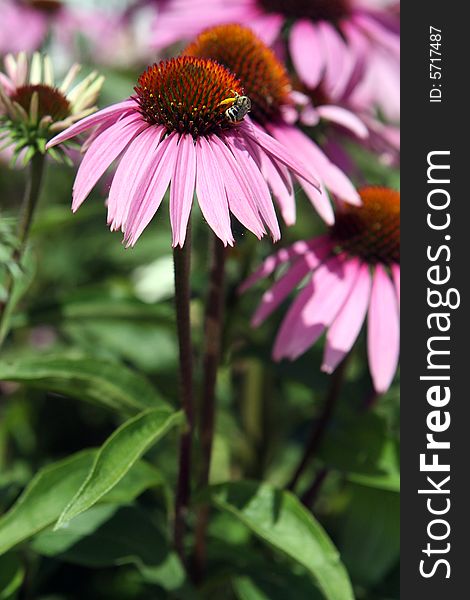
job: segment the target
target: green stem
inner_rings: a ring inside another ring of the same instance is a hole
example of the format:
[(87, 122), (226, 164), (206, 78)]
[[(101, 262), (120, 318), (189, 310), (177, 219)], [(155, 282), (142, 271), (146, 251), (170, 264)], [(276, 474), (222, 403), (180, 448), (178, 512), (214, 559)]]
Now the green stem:
[[(199, 485), (201, 489), (208, 485), (209, 479), (214, 433), (214, 429), (216, 402), (215, 390), (220, 357), (223, 323), (224, 289), (226, 249), (220, 240), (214, 236), (212, 242), (212, 259), (209, 288), (205, 314), (205, 348), (203, 360), (203, 377), (202, 394), (200, 406), (200, 419), (201, 449), (202, 461)], [(196, 576), (200, 578), (205, 567), (206, 557), (206, 533), (209, 516), (209, 509), (208, 505), (202, 505), (198, 510), (196, 526), (195, 555)]]
[(322, 411), (318, 419), (314, 421), (308, 442), (300, 461), (286, 489), (293, 491), (306, 468), (311, 464), (322, 441), (329, 423), (333, 414), (344, 380), (348, 357), (347, 356), (337, 368), (331, 378), (330, 385), (325, 400)]
[(305, 507), (312, 510), (316, 499), (321, 488), (329, 472), (327, 468), (323, 466), (318, 472), (312, 482), (311, 486), (302, 494), (301, 501)]
[(179, 365), (181, 400), (181, 404), (186, 417), (186, 426), (180, 437), (178, 480), (175, 501), (174, 530), (174, 541), (176, 549), (184, 563), (185, 558), (184, 547), (184, 536), (186, 528), (186, 522), (191, 490), (191, 455), (194, 424), (193, 375), (193, 366), (190, 313), (190, 277), (191, 253), (190, 224), (189, 224), (185, 243), (183, 248), (174, 248), (175, 290), (175, 302), (179, 351)]
[[(22, 204), (20, 218), (18, 223), (17, 236), (17, 244), (12, 255), (12, 261), (14, 265), (19, 266), (22, 260), (26, 246), (34, 214), (40, 194), (45, 167), (45, 155), (40, 153), (36, 153), (31, 160), (29, 168), (29, 173)], [(5, 300), (0, 302), (0, 346), (3, 342), (7, 332), (7, 326), (6, 321), (12, 299), (14, 284), (13, 277), (9, 275), (5, 286), (6, 288)]]

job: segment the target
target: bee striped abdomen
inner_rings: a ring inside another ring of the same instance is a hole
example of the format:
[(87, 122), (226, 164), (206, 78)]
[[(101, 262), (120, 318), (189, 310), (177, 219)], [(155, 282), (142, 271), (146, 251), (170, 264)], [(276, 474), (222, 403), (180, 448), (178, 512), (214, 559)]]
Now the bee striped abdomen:
[(237, 96), (232, 106), (225, 111), (225, 115), (228, 120), (233, 123), (240, 122), (248, 113), (251, 109), (251, 99), (247, 96)]

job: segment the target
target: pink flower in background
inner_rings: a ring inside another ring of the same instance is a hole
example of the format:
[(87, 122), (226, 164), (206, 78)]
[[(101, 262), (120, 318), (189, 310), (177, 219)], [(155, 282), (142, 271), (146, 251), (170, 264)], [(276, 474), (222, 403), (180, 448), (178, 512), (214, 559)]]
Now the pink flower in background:
[(367, 80), (360, 101), (379, 106), (395, 120), (399, 101), (399, 22), (395, 11), (387, 8), (381, 0), (242, 0), (231, 3), (224, 0), (162, 0), (154, 3), (158, 6), (151, 41), (154, 47), (163, 48), (173, 43), (191, 38), (210, 26), (232, 22), (248, 25), (268, 44), (280, 39), (281, 28), (289, 26), (287, 37), (289, 53), (296, 73), (307, 86), (314, 88), (323, 77), (333, 86), (341, 90), (350, 78), (353, 71), (361, 71)]
[[(213, 59), (226, 67), (238, 77), (246, 93), (251, 99), (252, 106), (250, 117), (258, 129), (262, 129), (278, 140), (292, 154), (300, 157), (309, 168), (313, 176), (321, 181), (322, 186), (344, 201), (360, 205), (360, 199), (354, 186), (345, 174), (328, 158), (317, 144), (292, 123), (297, 119), (296, 101), (302, 102), (308, 100), (304, 95), (293, 92), (291, 83), (286, 71), (271, 49), (247, 27), (234, 24), (229, 24), (211, 28), (203, 32), (182, 53), (187, 55)], [(274, 195), (281, 209), (284, 220), (289, 226), (295, 222), (296, 210), (293, 185), (288, 172), (284, 169), (274, 169), (262, 164), (261, 168), (265, 174)], [(299, 182), (318, 213), (329, 225), (334, 222), (334, 213), (327, 193), (319, 194), (316, 188), (300, 177)], [(348, 114), (349, 121), (363, 135), (367, 135), (367, 129), (354, 115)], [(328, 107), (333, 114), (336, 107)]]
[(215, 233), (226, 245), (234, 242), (231, 227), (230, 212), (259, 238), (265, 234), (265, 224), (275, 240), (279, 239), (280, 232), (269, 190), (258, 163), (259, 159), (273, 171), (285, 167), (314, 186), (316, 182), (303, 165), (291, 156), (278, 142), (244, 119), (249, 106), (239, 81), (227, 69), (211, 60), (188, 57), (179, 57), (150, 66), (139, 78), (135, 96), (102, 110), (78, 123), (52, 140), (48, 147), (54, 146), (93, 127), (97, 128), (87, 142), (85, 154), (77, 174), (73, 191), (73, 211), (77, 210), (109, 166), (120, 157), (120, 161), (112, 181), (108, 201), (108, 223), (113, 231), (121, 227), (128, 245), (134, 244), (157, 211), (170, 184), (170, 218), (173, 235), (173, 246), (183, 246), (195, 191), (203, 215)]
[[(29, 59), (24, 51), (15, 56), (9, 54), (4, 58), (5, 72), (0, 71), (0, 147), (6, 151), (0, 155), (0, 160), (13, 159), (13, 163), (21, 154), (24, 164), (37, 152), (44, 153), (46, 142), (59, 132), (64, 130), (81, 119), (94, 113), (97, 108), (95, 104), (105, 78), (93, 71), (79, 81), (76, 81), (81, 68), (79, 64), (74, 64), (60, 83), (55, 77), (52, 62), (48, 55), (41, 55), (37, 52)], [(70, 157), (70, 149), (66, 148), (59, 152), (48, 153), (55, 159)]]
[(355, 71), (350, 72), (350, 78), (339, 88), (326, 78), (322, 77), (315, 87), (311, 88), (298, 81), (296, 87), (309, 101), (304, 100), (303, 105), (299, 111), (299, 120), (305, 126), (315, 127), (321, 124), (325, 142), (322, 146), (331, 160), (349, 174), (352, 170), (345, 166), (349, 160), (344, 150), (345, 137), (355, 139), (363, 146), (376, 153), (383, 164), (398, 165), (400, 149), (400, 131), (399, 127), (390, 123), (385, 123), (375, 115), (375, 111), (371, 110), (372, 102), (363, 102), (359, 99), (364, 92), (364, 80), (361, 72)]
[(273, 358), (278, 361), (284, 358), (294, 360), (304, 353), (327, 331), (322, 369), (330, 374), (351, 349), (367, 316), (367, 344), (369, 365), (375, 390), (382, 394), (389, 388), (396, 370), (399, 356), (400, 234), (400, 197), (398, 192), (387, 188), (367, 187), (360, 190), (363, 205), (359, 207), (342, 206), (337, 214), (335, 224), (327, 234), (306, 242), (298, 242), (268, 258), (262, 265), (242, 286), (243, 292), (261, 279), (269, 276), (279, 267), (289, 264), (288, 269), (263, 296), (252, 320), (253, 326), (258, 326), (306, 279), (306, 283), (292, 303), (278, 331), (273, 350)]
[(1, 21), (0, 26), (0, 54), (4, 54), (11, 53), (15, 54), (21, 51), (29, 53), (39, 48), (47, 35), (48, 27), (48, 16), (47, 12), (34, 9), (29, 3), (24, 3), (11, 0), (0, 0)]
[[(121, 14), (115, 11), (93, 9), (88, 7), (71, 6), (57, 0), (0, 0), (1, 19), (0, 30), (0, 54), (24, 52), (29, 53), (47, 45), (49, 52), (57, 42), (61, 56), (70, 54), (70, 59), (82, 54), (85, 47), (95, 62), (118, 62), (123, 63), (128, 54), (132, 55), (131, 48), (126, 38), (127, 34), (126, 24)], [(85, 38), (86, 44), (80, 43)]]

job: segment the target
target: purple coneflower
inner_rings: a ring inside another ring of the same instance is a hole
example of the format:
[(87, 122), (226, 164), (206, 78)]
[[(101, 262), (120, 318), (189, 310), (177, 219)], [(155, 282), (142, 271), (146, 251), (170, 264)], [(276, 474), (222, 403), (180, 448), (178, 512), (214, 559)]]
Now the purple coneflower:
[[(315, 127), (321, 123), (322, 137), (327, 141), (323, 146), (330, 159), (339, 166), (350, 162), (345, 153), (343, 143), (345, 136), (360, 142), (361, 145), (376, 153), (381, 161), (387, 164), (398, 165), (400, 148), (400, 130), (398, 126), (379, 119), (372, 108), (372, 102), (363, 102), (364, 86), (365, 82), (362, 74), (356, 70), (350, 73), (349, 79), (343, 81), (341, 86), (335, 85), (324, 76), (320, 80), (314, 88), (308, 87), (299, 80), (296, 83), (296, 89), (306, 97), (299, 111), (299, 121), (305, 126)], [(343, 167), (345, 171), (349, 173), (350, 169)]]
[[(292, 85), (285, 69), (271, 49), (264, 44), (249, 28), (234, 24), (216, 26), (207, 30), (198, 36), (194, 42), (183, 51), (184, 54), (214, 59), (225, 66), (238, 77), (252, 103), (250, 118), (254, 123), (256, 131), (266, 131), (275, 138), (294, 155), (301, 157), (312, 173), (324, 186), (342, 200), (358, 204), (360, 200), (355, 188), (344, 173), (329, 160), (317, 144), (291, 123), (296, 114), (295, 105), (296, 95), (292, 90)], [(288, 173), (278, 169), (274, 170), (267, 165), (262, 165), (263, 171), (280, 206), (285, 221), (288, 225), (295, 223), (295, 205), (293, 187)], [(302, 187), (320, 215), (329, 224), (334, 222), (334, 214), (326, 193), (320, 195), (317, 189), (304, 180), (300, 179)]]
[(365, 187), (360, 190), (362, 207), (344, 206), (338, 211), (334, 225), (327, 234), (306, 242), (298, 242), (268, 258), (262, 265), (241, 287), (243, 292), (261, 279), (269, 276), (280, 266), (289, 263), (289, 268), (263, 296), (259, 306), (253, 317), (252, 324), (257, 327), (271, 314), (302, 281), (308, 280), (291, 305), (278, 332), (273, 349), (273, 358), (278, 361), (284, 358), (295, 360), (312, 346), (327, 329), (326, 342), (322, 369), (330, 374), (350, 350), (359, 334), (367, 314), (368, 326), (367, 342), (369, 365), (375, 390), (382, 394), (389, 388), (397, 367), (399, 354), (400, 254), (400, 197), (398, 192), (387, 188)]
[(395, 111), (399, 98), (399, 44), (398, 21), (395, 14), (378, 0), (244, 0), (228, 3), (224, 0), (166, 0), (156, 2), (158, 10), (153, 31), (152, 43), (156, 47), (161, 48), (183, 39), (189, 39), (207, 27), (232, 22), (248, 25), (269, 44), (280, 38), (281, 30), (286, 27), (289, 50), (293, 65), (298, 75), (307, 86), (315, 87), (323, 75), (335, 85), (341, 86), (349, 78), (351, 70), (359, 68), (367, 73), (370, 65), (373, 70), (367, 85), (367, 97), (371, 103), (384, 102), (387, 109)]
[[(82, 55), (85, 49), (87, 56), (93, 57), (94, 62), (98, 59), (103, 63), (116, 62), (117, 51), (122, 62), (127, 56), (121, 56), (125, 51), (132, 56), (134, 48), (124, 47), (127, 34), (127, 27), (120, 13), (105, 7), (95, 8), (58, 0), (0, 0), (1, 17), (0, 38), (0, 54), (17, 53), (23, 51), (28, 53), (58, 44), (60, 48), (60, 52), (70, 58)], [(86, 44), (82, 43), (86, 38)]]
[[(5, 72), (0, 72), (0, 146), (5, 148), (11, 146), (15, 157), (24, 150), (26, 161), (36, 152), (45, 153), (46, 142), (56, 133), (65, 129), (77, 121), (96, 111), (95, 103), (105, 79), (94, 71), (77, 83), (76, 79), (81, 67), (77, 64), (73, 65), (60, 83), (56, 83), (52, 63), (49, 57), (34, 53), (30, 61), (25, 53), (19, 53), (16, 57), (10, 54), (4, 58)], [(58, 153), (53, 150), (50, 154), (55, 158), (67, 158), (63, 152)]]
[(108, 223), (113, 231), (119, 228), (124, 232), (127, 245), (133, 246), (158, 209), (171, 182), (169, 205), (174, 246), (183, 246), (195, 190), (202, 213), (209, 225), (226, 246), (234, 243), (231, 227), (230, 212), (248, 229), (260, 238), (265, 234), (265, 224), (275, 240), (279, 239), (280, 232), (269, 189), (259, 166), (260, 160), (274, 171), (282, 165), (313, 186), (318, 184), (305, 167), (295, 159), (274, 139), (244, 119), (248, 104), (239, 80), (225, 68), (212, 60), (190, 57), (179, 57), (150, 66), (140, 77), (133, 97), (104, 109), (76, 124), (52, 140), (48, 147), (58, 144), (93, 127), (97, 128), (87, 142), (86, 152), (75, 179), (72, 208), (75, 212), (114, 160), (121, 158), (110, 188), (108, 203)]
[(2, 14), (2, 25), (0, 28), (0, 54), (15, 53), (22, 51), (29, 53), (39, 48), (45, 39), (49, 28), (49, 21), (53, 14), (60, 10), (61, 6), (59, 2), (53, 1), (34, 2), (7, 0), (0, 0), (0, 6)]

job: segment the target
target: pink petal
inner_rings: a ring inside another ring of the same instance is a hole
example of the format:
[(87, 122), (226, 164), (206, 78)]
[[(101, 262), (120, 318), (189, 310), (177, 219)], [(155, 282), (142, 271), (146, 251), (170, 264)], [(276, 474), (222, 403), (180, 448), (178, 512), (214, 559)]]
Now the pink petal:
[(358, 276), (349, 295), (337, 316), (328, 331), (322, 368), (325, 372), (329, 373), (333, 372), (336, 367), (350, 350), (358, 336), (366, 315), (370, 297), (371, 279), (368, 265), (362, 264), (360, 268)]
[[(259, 190), (255, 199), (258, 208), (273, 236), (273, 241), (278, 241), (280, 238), (280, 231), (276, 214), (272, 200), (269, 191), (270, 183), (263, 169), (263, 164), (267, 169), (286, 168), (281, 164), (274, 166), (274, 160), (270, 156), (260, 151), (260, 147), (249, 138), (245, 138), (242, 144), (232, 146), (232, 151), (238, 157), (237, 164), (241, 160), (240, 165), (244, 165), (243, 171), (246, 171), (250, 179), (248, 183), (249, 187)], [(285, 181), (284, 174), (278, 175)]]
[(195, 187), (196, 173), (196, 152), (194, 142), (191, 135), (182, 135), (179, 142), (179, 147), (178, 158), (175, 162), (170, 193), (170, 218), (172, 230), (173, 241), (172, 243), (173, 247), (179, 246), (183, 247), (185, 239), (189, 217), (191, 211)]
[(244, 133), (254, 140), (260, 147), (263, 150), (269, 154), (276, 160), (280, 162), (290, 169), (294, 174), (308, 182), (315, 187), (319, 188), (319, 182), (312, 174), (310, 170), (305, 167), (303, 163), (299, 161), (290, 153), (275, 139), (258, 126), (253, 124), (242, 123), (240, 127)]
[(398, 35), (392, 32), (381, 24), (370, 15), (364, 13), (360, 14), (359, 13), (354, 16), (354, 22), (365, 31), (368, 36), (372, 37), (377, 44), (382, 45), (386, 48), (398, 58), (400, 55), (400, 39)]
[(310, 251), (314, 253), (318, 251), (321, 252), (321, 248), (326, 245), (332, 250), (331, 243), (328, 234), (314, 239), (307, 242), (303, 241), (299, 241), (287, 248), (283, 248), (276, 253), (268, 257), (254, 273), (242, 283), (239, 289), (239, 293), (244, 293), (251, 287), (260, 280), (269, 276), (281, 265), (288, 261), (304, 255)]
[(178, 138), (177, 133), (173, 132), (160, 143), (155, 154), (154, 160), (155, 162), (154, 171), (145, 194), (131, 205), (127, 221), (124, 226), (125, 240), (128, 246), (133, 246), (157, 211), (163, 199), (173, 173), (174, 167), (174, 162), (178, 160), (177, 145)]
[(313, 252), (309, 252), (299, 258), (280, 279), (276, 281), (272, 287), (263, 294), (261, 301), (252, 319), (252, 326), (258, 326), (276, 309), (289, 294), (304, 278), (308, 273), (312, 272), (330, 255), (331, 251), (330, 243), (319, 247)]
[(251, 231), (260, 239), (266, 233), (253, 193), (248, 184), (246, 178), (237, 163), (234, 156), (227, 146), (215, 135), (212, 143), (216, 146), (219, 153), (219, 166), (221, 170), (230, 210), (235, 216), (247, 229)]
[(144, 130), (131, 142), (121, 160), (112, 181), (108, 201), (108, 223), (113, 231), (125, 224), (130, 206), (134, 203), (135, 197), (140, 198), (145, 193), (145, 185), (148, 181), (148, 171), (150, 170), (149, 157), (152, 158), (163, 134), (165, 128), (152, 126)]
[(327, 91), (334, 97), (340, 96), (349, 78), (353, 65), (350, 54), (346, 45), (342, 38), (334, 27), (329, 23), (325, 21), (321, 21), (318, 25), (318, 31), (323, 48), (323, 53), (326, 60), (326, 67), (323, 82)]
[[(275, 41), (278, 37), (281, 31), (282, 26), (284, 22), (284, 16), (277, 14), (262, 14), (264, 15), (250, 19), (246, 19), (249, 26), (267, 45), (272, 46)], [(228, 22), (225, 17), (224, 18), (224, 22)], [(223, 6), (227, 6), (226, 2)]]
[(150, 126), (142, 120), (138, 114), (131, 114), (116, 123), (107, 129), (96, 138), (90, 146), (83, 159), (78, 170), (73, 188), (73, 196), (72, 209), (74, 213), (86, 198), (99, 179), (111, 164), (134, 138), (138, 133)]
[(393, 264), (391, 268), (392, 275), (396, 291), (398, 303), (398, 307), (400, 308), (400, 265), (398, 264)]
[(358, 259), (349, 259), (342, 257), (333, 257), (320, 266), (294, 302), (288, 312), (277, 335), (273, 351), (273, 359), (279, 360), (285, 357), (294, 360), (312, 346), (334, 319), (349, 293), (358, 273), (359, 263)]
[(213, 151), (209, 142), (203, 137), (199, 137), (196, 142), (197, 171), (196, 184), (196, 191), (199, 204), (202, 212), (209, 225), (217, 236), (221, 239), (225, 246), (228, 244), (233, 245), (234, 241), (231, 229), (230, 216), (228, 202), (223, 183), (219, 171), (217, 157)]
[(348, 129), (360, 139), (364, 139), (368, 137), (368, 130), (365, 124), (355, 114), (348, 110), (338, 106), (328, 105), (317, 107), (317, 111), (321, 118), (325, 119)]
[(321, 43), (318, 37), (317, 28), (310, 21), (302, 19), (294, 23), (290, 32), (289, 41), (289, 48), (291, 56), (296, 72), (304, 83), (310, 88), (314, 88), (319, 84), (325, 64), (325, 54)]
[(273, 240), (277, 241), (280, 237), (280, 230), (273, 204), (266, 181), (262, 175), (254, 156), (250, 153), (246, 145), (240, 143), (240, 140), (233, 140), (227, 136), (226, 142), (234, 156), (237, 163), (240, 167), (240, 172), (248, 187), (252, 192), (257, 207), (265, 223), (272, 233)]
[(15, 92), (15, 86), (11, 80), (6, 76), (2, 73), (0, 71), (0, 84), (3, 88), (8, 96)]
[(275, 161), (269, 159), (266, 155), (262, 155), (262, 171), (275, 198), (280, 208), (284, 220), (287, 225), (294, 225), (296, 218), (296, 212), (295, 197), (293, 188), (288, 171), (283, 165), (277, 165)]
[(140, 116), (137, 110), (137, 105), (135, 101), (131, 99), (112, 105), (93, 114), (79, 121), (54, 137), (47, 143), (46, 148), (52, 147), (64, 141), (76, 136), (90, 128), (100, 124), (103, 120), (107, 119), (111, 116), (115, 116), (116, 120), (132, 111), (136, 116)]
[(389, 387), (392, 381), (397, 367), (399, 355), (399, 315), (396, 294), (391, 280), (382, 265), (377, 265), (374, 273), (368, 319), (368, 349), (369, 365), (374, 386), (378, 393), (384, 393)]
[[(269, 128), (275, 137), (287, 148), (293, 152), (295, 148), (302, 156), (304, 161), (310, 166), (310, 170), (314, 170), (319, 176), (327, 188), (341, 199), (356, 205), (361, 205), (360, 196), (352, 183), (344, 173), (330, 161), (319, 147), (307, 136), (301, 131), (294, 127), (286, 125), (276, 125)], [(316, 199), (309, 186), (305, 186), (301, 178), (301, 183), (312, 202), (316, 202), (315, 206), (327, 215), (332, 208), (328, 206), (321, 206), (321, 202)], [(329, 204), (328, 199), (323, 199), (323, 205)]]

